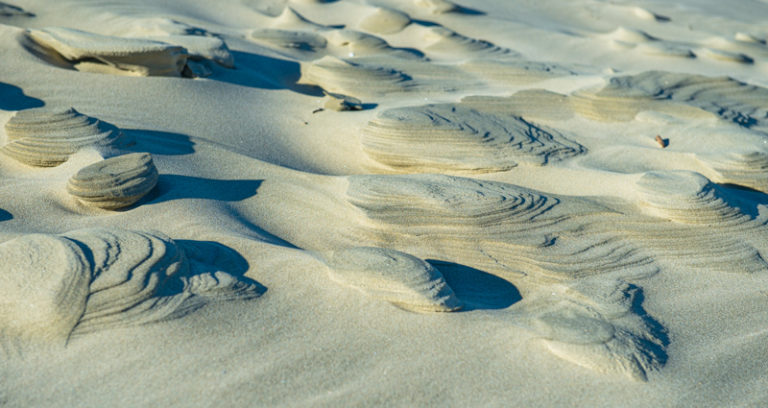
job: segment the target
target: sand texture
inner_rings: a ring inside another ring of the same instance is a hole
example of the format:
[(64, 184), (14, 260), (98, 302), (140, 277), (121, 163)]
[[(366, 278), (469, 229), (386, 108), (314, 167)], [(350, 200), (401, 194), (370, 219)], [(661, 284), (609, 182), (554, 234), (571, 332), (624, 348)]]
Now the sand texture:
[(760, 407), (768, 405), (768, 78), (768, 5), (764, 1), (542, 0), (245, 0), (218, 2), (195, 0), (17, 0), (0, 3), (0, 377), (0, 406), (70, 407), (138, 406), (327, 407), (563, 407)]

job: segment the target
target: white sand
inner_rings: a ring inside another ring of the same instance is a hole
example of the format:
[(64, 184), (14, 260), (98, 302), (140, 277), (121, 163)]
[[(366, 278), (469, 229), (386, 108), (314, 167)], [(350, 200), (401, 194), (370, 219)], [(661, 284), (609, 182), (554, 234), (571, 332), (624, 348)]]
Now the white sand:
[(768, 4), (761, 1), (606, 1), (389, 0), (95, 1), (16, 0), (0, 4), (0, 357), (0, 401), (6, 406), (639, 406), (763, 406), (768, 404), (768, 261)]

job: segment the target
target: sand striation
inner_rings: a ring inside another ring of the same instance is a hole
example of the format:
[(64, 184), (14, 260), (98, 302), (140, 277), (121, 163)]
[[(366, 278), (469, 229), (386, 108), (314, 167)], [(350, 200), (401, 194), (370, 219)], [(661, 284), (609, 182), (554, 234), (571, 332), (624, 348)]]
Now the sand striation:
[(596, 0), (507, 2), (491, 0), (248, 0), (214, 3), (197, 0), (133, 1), (38, 0), (0, 4), (0, 179), (0, 406), (590, 406), (765, 406), (768, 272), (768, 33), (765, 1), (621, 1)]
[(509, 170), (520, 162), (537, 165), (558, 161), (584, 153), (586, 148), (568, 139), (556, 130), (527, 121), (521, 117), (509, 115), (501, 116), (466, 108), (461, 103), (398, 108), (383, 111), (363, 129), (362, 143), (364, 151), (372, 158), (395, 169), (412, 172), (484, 172)]
[(97, 228), (73, 231), (62, 235), (31, 234), (0, 244), (0, 250), (11, 263), (3, 277), (3, 289), (16, 288), (6, 293), (3, 305), (4, 334), (23, 337), (33, 342), (44, 341), (64, 343), (71, 337), (112, 327), (146, 323), (183, 315), (209, 301), (235, 292), (240, 299), (258, 297), (264, 288), (252, 282), (239, 280), (225, 271), (195, 266), (195, 257), (188, 257), (182, 247), (163, 235), (118, 229)]
[(44, 107), (19, 111), (5, 124), (7, 143), (0, 147), (0, 151), (18, 161), (32, 166), (45, 167), (54, 167), (66, 162), (72, 154), (85, 147), (91, 147), (105, 149), (121, 147), (134, 143), (130, 137), (126, 136), (115, 126), (97, 119), (80, 113), (73, 108), (63, 109)]
[(159, 176), (156, 168), (149, 153), (133, 153), (106, 159), (83, 168), (70, 178), (67, 187), (67, 191), (81, 202), (96, 207), (113, 210), (129, 206), (135, 203), (147, 194), (156, 186)]
[(56, 27), (29, 31), (28, 37), (46, 57), (65, 65), (69, 65), (80, 71), (139, 76), (179, 76), (186, 64), (187, 52), (181, 47), (161, 42), (141, 39), (106, 36), (65, 28)]

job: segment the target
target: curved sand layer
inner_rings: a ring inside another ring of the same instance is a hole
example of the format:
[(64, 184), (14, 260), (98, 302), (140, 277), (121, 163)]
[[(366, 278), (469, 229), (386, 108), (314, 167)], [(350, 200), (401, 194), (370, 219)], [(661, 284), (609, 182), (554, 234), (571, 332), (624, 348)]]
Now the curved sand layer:
[[(351, 176), (347, 193), (349, 201), (363, 212), (369, 221), (362, 223), (373, 227), (365, 234), (378, 244), (393, 240), (401, 244), (396, 248), (422, 257), (468, 263), (479, 268), (512, 277), (528, 276), (533, 281), (566, 281), (591, 275), (618, 272), (629, 275), (648, 275), (657, 271), (651, 258), (620, 237), (620, 232), (583, 228), (595, 216), (610, 217), (611, 210), (596, 203), (572, 198), (566, 201), (513, 185), (438, 175), (410, 175), (406, 176)], [(425, 246), (420, 239), (423, 235), (430, 237)]]
[(51, 58), (67, 64), (80, 71), (137, 76), (176, 76), (180, 75), (186, 63), (188, 54), (184, 48), (161, 42), (142, 39), (105, 36), (67, 28), (30, 29), (27, 35), (30, 40), (39, 46), (39, 50)]
[(325, 35), (329, 42), (329, 47), (338, 57), (361, 57), (383, 55), (391, 56), (408, 59), (421, 59), (423, 55), (413, 50), (408, 50), (396, 49), (390, 46), (384, 39), (377, 36), (357, 31), (345, 29), (328, 31)]
[(85, 147), (107, 148), (125, 146), (133, 141), (129, 138), (125, 137), (119, 129), (110, 124), (80, 113), (73, 108), (63, 109), (45, 107), (18, 111), (5, 125), (5, 129), (8, 143), (0, 148), (3, 153), (21, 162), (32, 166), (45, 167), (57, 166), (67, 161), (72, 154)]
[(10, 4), (4, 2), (0, 2), (0, 17), (34, 17), (35, 14), (27, 11), (20, 7)]
[(576, 75), (575, 70), (563, 65), (539, 62), (520, 60), (521, 61), (509, 60), (480, 59), (478, 60), (470, 60), (460, 64), (461, 69), (485, 79), (499, 82), (505, 85), (519, 86), (524, 85), (528, 85), (551, 79), (574, 75)]
[(3, 309), (4, 331), (7, 335), (20, 336), (35, 342), (42, 340), (63, 343), (73, 336), (114, 327), (147, 323), (182, 315), (200, 306), (209, 300), (236, 292), (240, 298), (258, 297), (264, 289), (257, 284), (243, 281), (217, 268), (195, 266), (195, 257), (190, 259), (182, 248), (173, 241), (161, 235), (113, 228), (98, 228), (74, 231), (59, 236), (39, 234), (28, 235), (0, 244), (0, 252), (9, 263), (8, 272), (2, 275), (4, 295)]
[(555, 130), (527, 121), (520, 117), (508, 115), (504, 116), (489, 114), (466, 108), (460, 104), (443, 104), (391, 109), (382, 112), (363, 129), (363, 150), (373, 159), (400, 171), (419, 172), (486, 172), (507, 170), (521, 163), (541, 165), (566, 159), (585, 152), (584, 147), (570, 140)]
[(326, 91), (359, 97), (378, 96), (398, 92), (403, 92), (413, 85), (410, 84), (411, 77), (397, 70), (363, 62), (359, 60), (345, 60), (330, 56), (327, 56), (302, 66), (302, 75), (299, 83), (304, 84), (317, 85)]
[(655, 71), (651, 71), (635, 75), (613, 77), (610, 82), (599, 94), (607, 96), (620, 96), (645, 97), (660, 100), (666, 99), (687, 104), (716, 114), (725, 120), (747, 127), (759, 125), (764, 126), (764, 118), (768, 117), (768, 89), (747, 84), (728, 77), (716, 77)]
[(489, 56), (514, 56), (515, 54), (510, 50), (499, 47), (487, 41), (471, 38), (444, 27), (440, 26), (435, 26), (423, 29), (422, 37), (425, 44), (423, 50), (428, 53), (434, 54), (452, 59), (471, 56), (477, 57), (478, 55)]
[(151, 191), (157, 183), (159, 176), (156, 168), (149, 153), (134, 153), (114, 157), (86, 166), (69, 179), (67, 190), (71, 195), (87, 205), (113, 210), (129, 206), (135, 203)]

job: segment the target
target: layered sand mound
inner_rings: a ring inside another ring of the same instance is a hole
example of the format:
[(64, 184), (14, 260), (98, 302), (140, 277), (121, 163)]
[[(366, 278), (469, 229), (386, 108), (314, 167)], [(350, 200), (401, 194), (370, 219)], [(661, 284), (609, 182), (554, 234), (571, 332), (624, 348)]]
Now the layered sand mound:
[(1, 244), (0, 251), (10, 263), (2, 278), (5, 299), (2, 305), (4, 322), (3, 333), (7, 336), (20, 336), (33, 343), (48, 341), (64, 343), (71, 337), (112, 327), (146, 323), (184, 314), (217, 297), (229, 298), (234, 294), (243, 298), (258, 297), (264, 289), (257, 284), (240, 280), (215, 266), (215, 272), (200, 272), (202, 268), (194, 266), (196, 255), (189, 258), (175, 242), (161, 235), (117, 229), (85, 229), (58, 235), (30, 234)]
[(6, 138), (7, 142), (4, 146), (0, 147), (0, 151), (20, 162), (33, 166), (48, 167), (58, 166), (68, 160), (70, 156), (85, 147), (108, 148), (130, 145), (133, 141), (113, 125), (83, 114), (72, 108), (66, 109), (51, 109), (46, 107), (21, 111), (16, 113), (5, 125)]

